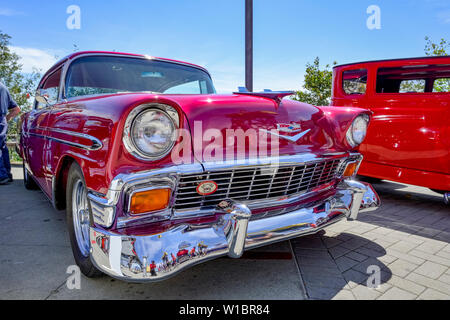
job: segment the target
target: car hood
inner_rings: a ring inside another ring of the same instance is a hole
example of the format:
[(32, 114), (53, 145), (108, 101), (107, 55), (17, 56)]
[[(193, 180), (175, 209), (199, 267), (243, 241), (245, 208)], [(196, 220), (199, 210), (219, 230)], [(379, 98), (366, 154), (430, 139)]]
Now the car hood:
[[(226, 138), (227, 129), (242, 130), (249, 133), (252, 128), (255, 132), (277, 130), (281, 125), (286, 131), (274, 131), (284, 136), (292, 138), (300, 133), (305, 134), (297, 140), (290, 140), (282, 137), (278, 138), (278, 149), (279, 155), (290, 155), (307, 152), (319, 154), (347, 151), (349, 148), (343, 139), (346, 131), (354, 117), (362, 110), (354, 108), (346, 111), (347, 116), (335, 118), (332, 108), (328, 107), (327, 112), (323, 111), (322, 107), (318, 107), (285, 98), (280, 101), (270, 98), (239, 94), (230, 95), (167, 95), (163, 97), (173, 101), (181, 108), (187, 119), (193, 139), (193, 145), (202, 143), (201, 151), (206, 149), (208, 145), (221, 143), (210, 136), (219, 130), (224, 138), (221, 145), (226, 146)], [(245, 149), (240, 148), (235, 142), (235, 154), (244, 153), (249, 156), (249, 147), (247, 139)], [(269, 144), (268, 156), (270, 154), (270, 139), (276, 135), (269, 133), (265, 139)], [(208, 129), (213, 129), (210, 134), (206, 133)], [(286, 132), (294, 128), (295, 132)], [(208, 135), (201, 138), (201, 133)]]

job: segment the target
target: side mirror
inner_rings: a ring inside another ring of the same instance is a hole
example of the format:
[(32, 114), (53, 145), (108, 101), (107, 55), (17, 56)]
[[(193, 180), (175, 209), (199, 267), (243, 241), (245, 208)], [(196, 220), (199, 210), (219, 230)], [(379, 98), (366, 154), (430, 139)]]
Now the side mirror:
[(38, 89), (35, 94), (35, 98), (39, 103), (47, 105), (48, 103), (49, 96), (45, 89)]

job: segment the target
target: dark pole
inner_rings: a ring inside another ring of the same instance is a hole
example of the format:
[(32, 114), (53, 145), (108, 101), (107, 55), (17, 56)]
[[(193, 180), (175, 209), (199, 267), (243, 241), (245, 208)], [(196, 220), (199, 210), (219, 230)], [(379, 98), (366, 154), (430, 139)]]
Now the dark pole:
[(245, 0), (245, 81), (246, 87), (248, 91), (253, 91), (253, 0)]

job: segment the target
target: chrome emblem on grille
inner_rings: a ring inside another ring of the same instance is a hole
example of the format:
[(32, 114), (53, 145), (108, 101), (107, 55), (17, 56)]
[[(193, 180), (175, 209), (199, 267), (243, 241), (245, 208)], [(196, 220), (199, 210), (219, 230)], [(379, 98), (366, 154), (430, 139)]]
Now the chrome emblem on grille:
[(217, 191), (218, 187), (217, 183), (213, 181), (203, 181), (198, 185), (196, 189), (197, 193), (204, 196), (213, 194), (214, 193)]
[[(277, 130), (279, 133), (272, 131), (260, 129), (265, 132), (279, 137), (289, 141), (295, 143), (301, 138), (309, 132), (312, 130), (308, 129), (304, 131), (302, 131), (301, 125), (297, 123), (291, 122), (290, 124), (278, 123), (276, 124)], [(280, 134), (281, 133), (294, 133), (296, 134), (292, 136)]]
[(276, 123), (277, 129), (277, 130), (281, 132), (292, 133), (302, 132), (301, 125), (297, 123), (292, 123), (288, 124), (278, 123), (277, 125)]

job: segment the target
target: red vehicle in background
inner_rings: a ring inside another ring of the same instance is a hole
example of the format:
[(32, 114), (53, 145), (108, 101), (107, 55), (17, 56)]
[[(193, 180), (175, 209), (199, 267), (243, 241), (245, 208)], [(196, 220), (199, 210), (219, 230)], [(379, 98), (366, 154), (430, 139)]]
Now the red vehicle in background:
[(443, 194), (446, 202), (449, 203), (450, 178), (450, 55), (440, 57), (430, 57), (362, 62), (336, 66), (333, 71), (333, 85), (332, 106), (341, 106), (368, 108), (374, 113), (368, 132), (368, 136), (358, 149), (365, 156), (358, 174), (365, 176), (427, 187)]

